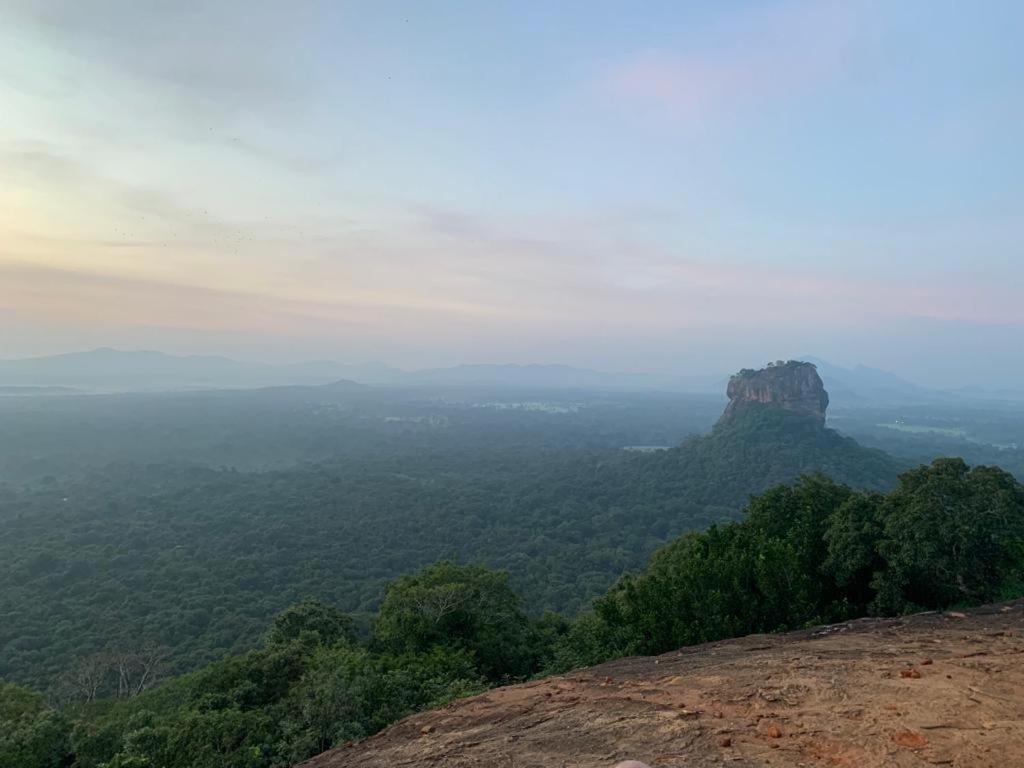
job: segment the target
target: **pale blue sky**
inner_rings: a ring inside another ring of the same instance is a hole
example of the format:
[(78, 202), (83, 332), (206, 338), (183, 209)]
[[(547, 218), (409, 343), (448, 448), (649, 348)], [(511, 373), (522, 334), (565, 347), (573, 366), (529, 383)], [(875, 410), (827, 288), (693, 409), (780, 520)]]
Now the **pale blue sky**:
[(1016, 2), (212, 2), (0, 2), (0, 357), (107, 345), (277, 360), (327, 356), (414, 366), (472, 362), (562, 362), (611, 369), (706, 372), (807, 352), (848, 364), (862, 362), (950, 385), (1023, 374), (1024, 180), (1024, 6)]

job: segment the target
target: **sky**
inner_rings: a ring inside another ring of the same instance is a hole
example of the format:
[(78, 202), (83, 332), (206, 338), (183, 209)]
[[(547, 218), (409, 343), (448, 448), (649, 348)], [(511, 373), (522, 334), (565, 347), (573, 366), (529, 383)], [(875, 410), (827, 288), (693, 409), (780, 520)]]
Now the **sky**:
[(416, 367), (486, 362), (563, 363), (620, 371), (714, 373), (808, 353), (845, 365), (867, 363), (934, 385), (990, 384), (1024, 374), (1024, 4), (1017, 2), (806, 2), (538, 2), (417, 2), (0, 0), (0, 358), (38, 355), (108, 346), (283, 362), (317, 358)]

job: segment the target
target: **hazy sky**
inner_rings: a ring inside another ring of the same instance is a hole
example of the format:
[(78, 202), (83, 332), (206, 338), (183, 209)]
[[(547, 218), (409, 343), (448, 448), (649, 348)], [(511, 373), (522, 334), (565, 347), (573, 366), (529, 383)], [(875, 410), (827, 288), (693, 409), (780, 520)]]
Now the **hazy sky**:
[(563, 2), (306, 2), (0, 1), (0, 358), (110, 345), (275, 360), (326, 357), (412, 366), (475, 362), (560, 362), (618, 370), (717, 372), (808, 352), (845, 364), (863, 362), (947, 385), (1024, 375), (1024, 8), (1021, 2)]

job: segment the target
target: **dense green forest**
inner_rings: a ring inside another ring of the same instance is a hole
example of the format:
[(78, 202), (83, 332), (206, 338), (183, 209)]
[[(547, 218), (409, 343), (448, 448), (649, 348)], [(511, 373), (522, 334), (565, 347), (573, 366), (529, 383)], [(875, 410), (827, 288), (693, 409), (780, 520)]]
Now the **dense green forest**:
[(741, 520), (683, 535), (656, 553), (645, 570), (623, 578), (572, 622), (556, 615), (529, 616), (505, 575), (480, 565), (434, 564), (390, 583), (367, 638), (358, 638), (352, 618), (336, 607), (307, 599), (285, 610), (269, 623), (259, 647), (152, 687), (139, 682), (145, 666), (111, 655), (80, 676), (59, 710), (22, 686), (0, 683), (0, 764), (17, 768), (157, 768), (282, 768), (331, 746), (362, 737), (407, 714), (508, 681), (638, 652), (658, 652), (681, 645), (761, 631), (777, 631), (855, 617), (973, 604), (1024, 594), (1024, 489), (1008, 472), (988, 467), (969, 468), (961, 459), (945, 459), (904, 473), (892, 492), (857, 491), (819, 475), (771, 489), (750, 501)]
[(614, 658), (755, 631), (776, 631), (855, 616), (979, 602), (1020, 594), (1020, 488), (1009, 474), (949, 460), (911, 471), (945, 452), (1020, 472), (1019, 448), (980, 442), (975, 433), (1009, 441), (1019, 425), (1009, 413), (1001, 426), (994, 411), (863, 409), (842, 412), (836, 422), (881, 452), (784, 410), (754, 407), (713, 427), (721, 399), (681, 395), (455, 388), (382, 391), (343, 385), (234, 392), (2, 399), (0, 458), (0, 703), (0, 766), (282, 766), (340, 742), (368, 735), (403, 715), (501, 683)]
[(0, 553), (6, 582), (0, 593), (0, 677), (44, 687), (53, 684), (75, 659), (110, 648), (146, 643), (170, 648), (166, 664), (172, 672), (186, 672), (222, 655), (252, 647), (272, 615), (297, 600), (312, 596), (356, 615), (362, 625), (379, 604), (389, 580), (442, 558), (473, 559), (507, 571), (531, 614), (552, 609), (574, 615), (625, 571), (639, 567), (657, 547), (679, 534), (736, 518), (750, 495), (808, 472), (821, 472), (859, 488), (890, 488), (902, 464), (791, 413), (765, 408), (667, 450), (648, 453), (581, 448), (574, 451), (508, 446), (486, 450), (474, 446), (357, 457), (275, 471), (255, 472), (167, 466), (125, 467), (0, 491)]
[(19, 484), (49, 478), (81, 477), (112, 466), (156, 464), (238, 469), (244, 471), (284, 468), (303, 462), (379, 456), (394, 457), (454, 449), (469, 452), (494, 447), (547, 449), (617, 449), (633, 445), (675, 446), (690, 434), (707, 432), (722, 410), (723, 397), (672, 393), (601, 392), (500, 387), (372, 388), (344, 382), (333, 385), (242, 390), (47, 397), (0, 397), (0, 482)]

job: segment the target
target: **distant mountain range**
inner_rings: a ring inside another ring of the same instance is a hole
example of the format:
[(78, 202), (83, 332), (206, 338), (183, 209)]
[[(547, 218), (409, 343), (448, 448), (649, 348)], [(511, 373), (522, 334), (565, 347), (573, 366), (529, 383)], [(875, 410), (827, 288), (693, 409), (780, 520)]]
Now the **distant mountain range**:
[(33, 388), (53, 392), (55, 387), (91, 392), (144, 391), (223, 388), (247, 388), (286, 385), (321, 385), (344, 379), (377, 386), (502, 386), (548, 388), (620, 389), (630, 390), (659, 389), (720, 392), (722, 377), (699, 377), (692, 379), (644, 374), (610, 373), (561, 365), (468, 365), (407, 371), (378, 363), (354, 365), (330, 361), (316, 361), (293, 364), (276, 364), (244, 362), (217, 356), (177, 356), (155, 351), (129, 351), (101, 348), (91, 351), (25, 359), (0, 360), (0, 392), (24, 393)]
[(832, 403), (842, 406), (850, 406), (869, 403), (940, 402), (955, 399), (950, 393), (928, 388), (908, 381), (893, 373), (861, 365), (850, 368), (837, 366), (819, 358), (809, 355), (799, 358), (815, 365), (829, 393)]
[[(568, 388), (618, 390), (658, 390), (717, 394), (723, 393), (728, 375), (703, 375), (687, 376), (639, 373), (614, 373), (554, 364), (480, 364), (406, 371), (380, 363), (354, 365), (331, 361), (318, 361), (290, 364), (244, 362), (218, 356), (177, 356), (155, 351), (126, 351), (102, 348), (90, 351), (24, 359), (0, 360), (0, 394), (60, 394), (69, 391), (108, 392), (267, 387), (285, 385), (321, 385), (344, 379), (375, 386), (499, 386), (533, 388)], [(816, 365), (834, 404), (840, 407), (871, 403), (940, 402), (963, 398), (1009, 399), (1013, 393), (976, 390), (945, 392), (920, 386), (889, 372), (863, 366), (844, 368), (812, 356), (800, 358)]]
[(124, 351), (100, 347), (91, 351), (25, 359), (0, 360), (0, 387), (72, 388), (88, 392), (145, 391), (196, 389), (247, 388), (302, 384), (308, 385), (325, 384), (342, 379), (381, 383), (400, 376), (402, 372), (384, 365), (349, 365), (325, 361), (283, 365), (239, 361), (217, 356), (177, 356), (155, 351)]

